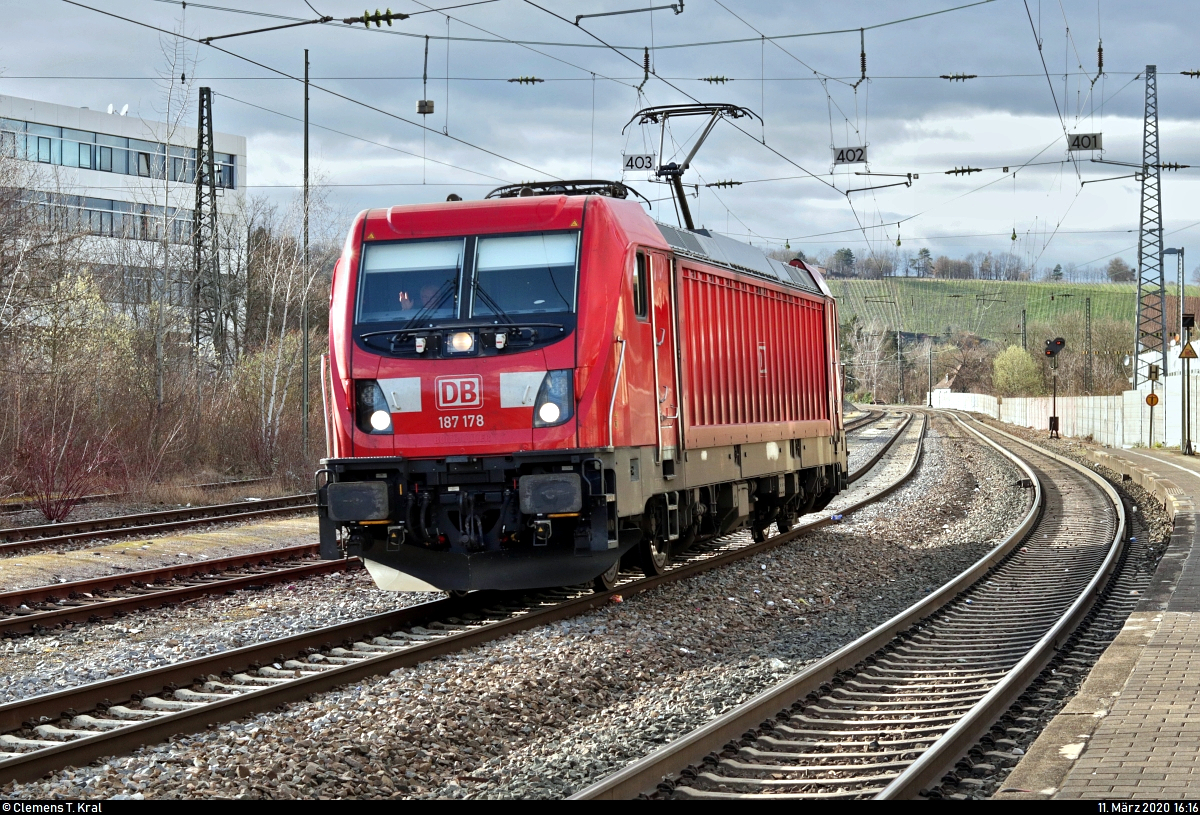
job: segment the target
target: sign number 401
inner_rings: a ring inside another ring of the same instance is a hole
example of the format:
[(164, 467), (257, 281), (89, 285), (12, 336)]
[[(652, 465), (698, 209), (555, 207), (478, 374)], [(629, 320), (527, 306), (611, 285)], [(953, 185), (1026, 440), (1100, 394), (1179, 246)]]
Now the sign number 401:
[(1080, 133), (1078, 134), (1069, 134), (1068, 139), (1068, 151), (1081, 151), (1102, 150), (1102, 133)]
[(654, 170), (654, 154), (623, 154), (623, 171), (647, 171)]

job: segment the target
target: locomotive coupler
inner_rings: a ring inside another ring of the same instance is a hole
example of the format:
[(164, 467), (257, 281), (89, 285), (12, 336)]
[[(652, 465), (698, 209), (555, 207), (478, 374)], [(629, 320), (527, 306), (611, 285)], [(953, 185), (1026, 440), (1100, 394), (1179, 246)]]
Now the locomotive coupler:
[(552, 523), (550, 519), (538, 519), (534, 521), (535, 541), (535, 546), (543, 546), (547, 545), (552, 533)]
[(355, 531), (350, 533), (345, 542), (345, 556), (349, 558), (361, 556), (363, 551), (370, 548), (371, 544), (371, 540), (366, 536), (360, 532)]

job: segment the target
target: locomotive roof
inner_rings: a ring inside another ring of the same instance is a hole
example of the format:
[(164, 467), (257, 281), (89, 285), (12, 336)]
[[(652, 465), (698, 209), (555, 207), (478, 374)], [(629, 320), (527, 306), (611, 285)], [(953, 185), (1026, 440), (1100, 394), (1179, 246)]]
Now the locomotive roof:
[(811, 293), (820, 295), (824, 293), (810, 272), (804, 267), (789, 265), (768, 257), (755, 247), (705, 229), (690, 231), (655, 222), (664, 239), (679, 255), (690, 256), (789, 286)]
[[(507, 222), (501, 212), (525, 211), (539, 222), (563, 217), (573, 221), (580, 213), (567, 214), (561, 208), (568, 205), (581, 209), (587, 199), (608, 208), (629, 234), (651, 242), (656, 230), (665, 244), (681, 256), (694, 258), (744, 274), (819, 296), (833, 297), (823, 280), (799, 260), (792, 265), (770, 258), (759, 248), (705, 229), (687, 230), (655, 221), (637, 204), (616, 194), (601, 194), (596, 188), (603, 185), (614, 188), (608, 192), (628, 190), (618, 182), (581, 181), (567, 183), (573, 188), (564, 193), (558, 189), (562, 184), (547, 184), (497, 189), (491, 195), (496, 196), (485, 200), (394, 206), (384, 210), (367, 211), (368, 218), (383, 218), (396, 230), (393, 217), (405, 216), (405, 234), (450, 234), (456, 230), (456, 214), (486, 221), (493, 226)], [(548, 198), (559, 198), (559, 208), (553, 217), (540, 206)]]

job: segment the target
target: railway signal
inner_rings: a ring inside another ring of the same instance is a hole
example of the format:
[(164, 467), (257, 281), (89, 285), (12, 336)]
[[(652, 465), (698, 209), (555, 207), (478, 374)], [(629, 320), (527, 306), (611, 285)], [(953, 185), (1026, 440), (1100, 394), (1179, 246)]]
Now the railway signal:
[(1063, 337), (1046, 340), (1044, 355), (1050, 359), (1050, 365), (1053, 372), (1053, 383), (1052, 414), (1049, 420), (1049, 426), (1050, 438), (1059, 438), (1059, 418), (1057, 414), (1057, 356), (1065, 347), (1066, 343)]
[[(1183, 392), (1182, 406), (1183, 410), (1182, 425), (1181, 453), (1189, 456), (1193, 454), (1191, 438), (1191, 408), (1190, 375), (1191, 360), (1196, 359), (1197, 354), (1191, 343), (1190, 336), (1191, 331), (1195, 326), (1195, 313), (1183, 313), (1181, 319), (1182, 337), (1183, 347), (1179, 357), (1183, 362)], [(1181, 296), (1181, 305), (1184, 298)]]
[(1148, 447), (1153, 447), (1154, 423), (1154, 407), (1159, 403), (1159, 397), (1154, 391), (1154, 384), (1160, 379), (1160, 366), (1156, 364), (1150, 364), (1148, 367), (1148, 373), (1147, 377), (1150, 383), (1151, 389), (1145, 400), (1150, 409), (1149, 414), (1149, 428)]

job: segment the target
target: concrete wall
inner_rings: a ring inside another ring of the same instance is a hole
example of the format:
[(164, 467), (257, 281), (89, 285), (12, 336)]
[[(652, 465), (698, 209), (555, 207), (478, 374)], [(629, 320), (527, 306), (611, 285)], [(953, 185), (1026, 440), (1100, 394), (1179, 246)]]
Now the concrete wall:
[[(1060, 421), (1060, 432), (1063, 436), (1087, 437), (1111, 447), (1131, 447), (1137, 445), (1163, 444), (1167, 446), (1180, 446), (1182, 434), (1182, 375), (1167, 376), (1153, 387), (1160, 400), (1153, 412), (1153, 436), (1151, 440), (1151, 410), (1144, 401), (1150, 390), (1149, 384), (1114, 396), (1058, 397), (1057, 410)], [(999, 398), (985, 395), (934, 390), (933, 407), (963, 410), (987, 415), (1010, 424), (1048, 431), (1052, 407), (1051, 397)], [(1191, 438), (1193, 446), (1198, 446), (1200, 427), (1200, 365), (1191, 378)]]

